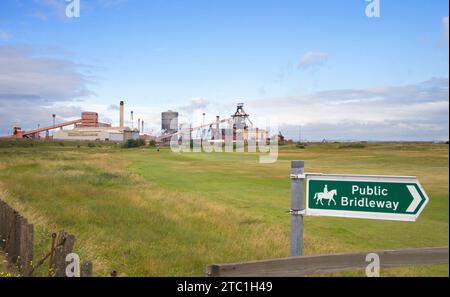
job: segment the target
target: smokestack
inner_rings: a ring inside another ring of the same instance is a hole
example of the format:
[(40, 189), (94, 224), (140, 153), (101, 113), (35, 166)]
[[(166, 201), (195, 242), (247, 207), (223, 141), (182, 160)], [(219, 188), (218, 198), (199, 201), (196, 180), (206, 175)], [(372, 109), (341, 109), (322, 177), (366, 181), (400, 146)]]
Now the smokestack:
[(131, 119), (132, 129), (134, 129), (134, 120), (133, 116), (134, 112), (132, 110), (131, 112)]
[[(53, 126), (55, 126), (56, 122), (55, 123), (56, 114), (54, 114), (52, 115), (53, 119)], [(52, 131), (52, 135), (54, 135), (54, 131)]]
[(142, 132), (144, 134), (145, 134), (144, 131), (144, 120), (141, 121), (142, 127), (141, 133)]
[(120, 101), (120, 128), (124, 128), (124, 102), (122, 101)]
[(220, 138), (220, 117), (218, 116), (216, 116), (216, 130), (214, 134), (214, 138), (215, 140), (219, 140)]
[(141, 130), (141, 121), (139, 117), (138, 119), (138, 129), (139, 133), (141, 133), (140, 128)]

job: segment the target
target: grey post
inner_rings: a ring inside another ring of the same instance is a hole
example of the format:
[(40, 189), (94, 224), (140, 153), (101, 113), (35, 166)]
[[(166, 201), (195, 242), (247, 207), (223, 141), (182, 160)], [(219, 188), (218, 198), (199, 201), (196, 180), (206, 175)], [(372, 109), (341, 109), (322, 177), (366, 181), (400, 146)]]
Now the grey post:
[(291, 224), (290, 247), (290, 256), (301, 256), (303, 247), (303, 215), (298, 212), (304, 210), (303, 203), (303, 186), (304, 178), (298, 178), (298, 175), (304, 175), (304, 161), (292, 161), (291, 166), (291, 211), (290, 209), (291, 217)]

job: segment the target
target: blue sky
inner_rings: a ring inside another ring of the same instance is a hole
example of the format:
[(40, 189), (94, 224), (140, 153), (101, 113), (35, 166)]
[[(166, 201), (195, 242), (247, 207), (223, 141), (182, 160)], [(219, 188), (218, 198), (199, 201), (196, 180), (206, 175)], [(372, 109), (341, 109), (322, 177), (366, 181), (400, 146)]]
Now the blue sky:
[[(66, 18), (64, 0), (2, 0), (0, 4), (0, 109), (0, 134), (8, 134), (13, 124), (28, 128), (50, 121), (49, 114), (57, 113), (60, 121), (78, 116), (80, 110), (95, 109), (107, 120), (117, 123), (115, 106), (121, 98), (156, 132), (159, 124), (159, 112), (171, 108), (191, 116), (205, 111), (211, 119), (217, 114), (228, 117), (233, 111), (237, 102), (244, 101), (250, 114), (261, 117), (276, 116), (283, 132), (294, 139), (298, 125), (303, 125), (306, 139), (430, 140), (448, 140), (448, 0), (418, 1), (380, 0), (381, 18), (368, 18), (365, 14), (366, 0), (281, 0), (225, 0), (81, 0), (81, 18)], [(14, 109), (19, 104), (28, 106), (25, 110)]]

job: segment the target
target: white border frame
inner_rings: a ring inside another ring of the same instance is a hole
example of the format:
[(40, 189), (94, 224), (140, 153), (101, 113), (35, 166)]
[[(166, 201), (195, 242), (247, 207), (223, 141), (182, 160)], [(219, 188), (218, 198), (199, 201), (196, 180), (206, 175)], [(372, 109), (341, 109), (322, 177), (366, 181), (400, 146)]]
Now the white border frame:
[[(418, 180), (415, 176), (396, 176), (374, 175), (361, 175), (339, 174), (305, 173), (306, 179), (306, 204), (305, 215), (310, 216), (320, 216), (339, 217), (352, 218), (371, 219), (382, 220), (405, 221), (415, 221), (419, 216), (429, 201), (428, 196)], [(409, 182), (417, 185), (425, 198), (425, 202), (420, 207), (416, 214), (402, 214), (356, 211), (334, 210), (323, 209), (323, 210), (309, 208), (309, 181), (311, 180), (349, 181), (364, 182), (379, 182), (402, 183)]]

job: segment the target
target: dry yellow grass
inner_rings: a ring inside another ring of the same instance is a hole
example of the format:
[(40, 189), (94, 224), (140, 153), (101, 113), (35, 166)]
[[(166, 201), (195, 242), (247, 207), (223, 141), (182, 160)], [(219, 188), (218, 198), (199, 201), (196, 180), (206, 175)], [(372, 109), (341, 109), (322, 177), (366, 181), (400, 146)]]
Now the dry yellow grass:
[[(307, 159), (307, 170), (313, 172), (415, 175), (419, 176), (432, 201), (419, 221), (414, 224), (328, 218), (305, 218), (304, 250), (306, 255), (375, 249), (445, 245), (448, 240), (448, 146), (410, 145), (406, 149), (393, 146), (370, 146), (362, 150), (342, 150), (330, 144), (301, 150), (285, 149), (281, 151), (279, 161), (271, 165), (259, 165), (254, 154), (204, 154), (176, 155), (167, 151), (139, 150), (54, 148), (3, 150), (0, 160), (0, 190), (0, 195), (36, 225), (36, 246), (35, 259), (43, 255), (49, 247), (51, 233), (63, 229), (77, 236), (76, 249), (83, 259), (93, 260), (96, 275), (108, 275), (113, 268), (123, 276), (180, 276), (203, 275), (206, 264), (284, 257), (289, 254), (289, 216), (286, 212), (290, 203), (289, 162), (293, 159)], [(385, 270), (384, 275), (448, 275), (448, 269), (437, 266)], [(45, 268), (38, 272), (45, 276)]]

